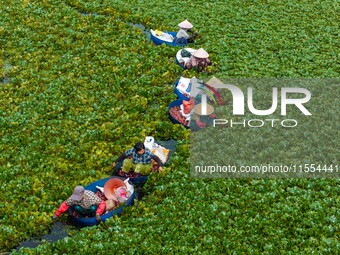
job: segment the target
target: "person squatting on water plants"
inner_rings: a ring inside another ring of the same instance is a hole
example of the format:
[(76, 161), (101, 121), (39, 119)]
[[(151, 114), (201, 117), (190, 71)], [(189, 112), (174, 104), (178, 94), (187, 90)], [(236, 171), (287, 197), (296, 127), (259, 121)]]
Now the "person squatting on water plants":
[(74, 215), (75, 212), (78, 217), (96, 217), (96, 219), (99, 223), (101, 220), (100, 214), (101, 216), (105, 211), (106, 207), (106, 203), (99, 197), (93, 192), (89, 190), (85, 190), (83, 186), (76, 186), (74, 189), (73, 194), (61, 204), (57, 211), (56, 211), (52, 217), (53, 220), (57, 219), (64, 212), (68, 211), (69, 214)]
[(131, 170), (135, 172), (137, 178), (139, 174), (140, 175), (149, 175), (152, 170), (153, 166), (152, 159), (156, 162), (158, 166), (158, 170), (163, 170), (162, 165), (163, 165), (159, 157), (154, 154), (147, 148), (145, 146), (142, 142), (137, 142), (134, 147), (124, 152), (113, 162), (112, 166), (115, 168), (118, 162), (123, 160), (122, 167), (122, 171), (127, 178)]
[(180, 28), (175, 37), (173, 42), (177, 44), (182, 44), (193, 43), (196, 38), (197, 38), (198, 34), (197, 32), (192, 31), (193, 27), (193, 26), (188, 20), (184, 20), (184, 21), (178, 24), (178, 25)]

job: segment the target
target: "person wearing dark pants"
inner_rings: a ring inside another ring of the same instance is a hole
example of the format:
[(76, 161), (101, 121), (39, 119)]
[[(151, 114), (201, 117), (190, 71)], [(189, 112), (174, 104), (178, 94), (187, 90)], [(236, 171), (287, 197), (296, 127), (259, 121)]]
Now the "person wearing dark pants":
[(89, 190), (85, 190), (83, 186), (75, 186), (73, 193), (68, 199), (63, 202), (53, 216), (53, 220), (59, 217), (63, 213), (67, 211), (69, 212), (73, 211), (77, 213), (77, 216), (82, 217), (95, 217), (98, 222), (102, 221), (100, 215), (104, 213), (106, 208), (106, 203), (99, 197), (93, 192)]

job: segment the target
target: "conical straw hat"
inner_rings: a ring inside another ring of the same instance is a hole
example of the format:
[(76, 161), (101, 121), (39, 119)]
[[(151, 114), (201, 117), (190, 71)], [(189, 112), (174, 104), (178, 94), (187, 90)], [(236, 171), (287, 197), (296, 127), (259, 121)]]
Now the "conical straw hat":
[(198, 58), (208, 58), (209, 56), (209, 54), (202, 48), (201, 48), (197, 50), (192, 53), (192, 55)]
[(188, 20), (185, 20), (183, 21), (177, 25), (181, 28), (189, 29), (193, 28), (193, 26)]

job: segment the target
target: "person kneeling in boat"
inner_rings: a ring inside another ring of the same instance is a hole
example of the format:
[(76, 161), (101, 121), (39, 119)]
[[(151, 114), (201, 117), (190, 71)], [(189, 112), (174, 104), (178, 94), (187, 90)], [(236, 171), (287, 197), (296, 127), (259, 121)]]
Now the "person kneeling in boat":
[(96, 217), (96, 219), (99, 223), (101, 220), (100, 214), (101, 216), (105, 211), (106, 207), (106, 203), (99, 197), (93, 192), (89, 190), (85, 190), (83, 186), (75, 186), (73, 193), (68, 199), (63, 202), (53, 216), (53, 220), (59, 217), (63, 213), (67, 211), (72, 215), (72, 208), (74, 211), (79, 217)]
[(198, 35), (198, 34), (192, 31), (193, 25), (188, 21), (186, 20), (182, 22), (177, 25), (181, 28), (180, 29), (177, 33), (173, 41), (173, 43), (177, 44), (181, 44), (185, 45), (185, 44), (194, 42), (194, 40)]
[(188, 69), (194, 68), (198, 68), (199, 71), (203, 71), (207, 66), (211, 65), (211, 61), (208, 59), (209, 55), (203, 48), (201, 48), (191, 53), (191, 55), (188, 61), (186, 62), (185, 67)]
[(112, 167), (116, 167), (117, 162), (123, 161), (122, 166), (122, 170), (124, 174), (128, 177), (131, 170), (132, 170), (139, 175), (149, 175), (152, 170), (153, 165), (152, 160), (156, 162), (158, 166), (158, 170), (162, 171), (162, 163), (159, 157), (153, 154), (149, 149), (145, 147), (144, 143), (138, 141), (134, 147), (128, 150), (123, 153), (113, 162)]

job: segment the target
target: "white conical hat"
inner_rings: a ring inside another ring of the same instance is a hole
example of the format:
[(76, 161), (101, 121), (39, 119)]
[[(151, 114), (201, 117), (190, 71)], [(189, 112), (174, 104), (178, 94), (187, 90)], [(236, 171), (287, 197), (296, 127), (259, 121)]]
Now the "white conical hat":
[(211, 115), (214, 111), (214, 107), (209, 104), (206, 104), (206, 108), (203, 107), (203, 104), (197, 104), (199, 105), (195, 105), (194, 110), (194, 111), (197, 115), (204, 116)]
[(185, 20), (183, 21), (177, 25), (181, 28), (189, 29), (193, 28), (193, 26), (188, 20)]
[(192, 53), (192, 55), (198, 58), (208, 58), (209, 56), (209, 54), (202, 48), (201, 48), (197, 50)]

